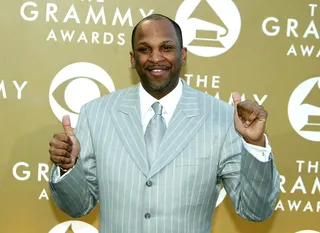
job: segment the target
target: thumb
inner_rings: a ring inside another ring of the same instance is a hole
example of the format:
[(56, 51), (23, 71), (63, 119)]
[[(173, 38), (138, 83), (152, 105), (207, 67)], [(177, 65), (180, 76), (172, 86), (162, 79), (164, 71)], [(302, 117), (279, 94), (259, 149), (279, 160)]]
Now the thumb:
[(237, 106), (241, 101), (241, 97), (239, 93), (237, 92), (233, 92), (235, 93), (232, 93), (233, 102), (235, 107), (237, 107)]
[(66, 135), (69, 136), (74, 136), (73, 129), (72, 129), (69, 115), (64, 115), (66, 116), (63, 116), (62, 120), (62, 124)]

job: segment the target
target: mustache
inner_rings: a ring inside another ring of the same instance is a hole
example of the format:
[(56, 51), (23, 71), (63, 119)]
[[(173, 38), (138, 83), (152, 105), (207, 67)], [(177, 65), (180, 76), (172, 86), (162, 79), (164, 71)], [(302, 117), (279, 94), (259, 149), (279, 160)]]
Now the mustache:
[(155, 70), (156, 69), (165, 70), (170, 68), (170, 66), (164, 65), (150, 65), (152, 66), (147, 66), (146, 69), (149, 70)]

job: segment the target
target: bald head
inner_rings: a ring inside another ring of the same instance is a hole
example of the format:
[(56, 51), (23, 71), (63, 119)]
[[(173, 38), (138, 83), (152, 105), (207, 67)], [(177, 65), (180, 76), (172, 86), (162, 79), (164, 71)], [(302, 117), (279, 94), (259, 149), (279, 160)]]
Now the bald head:
[(134, 28), (132, 32), (131, 41), (132, 46), (132, 50), (134, 50), (134, 46), (135, 40), (136, 32), (142, 22), (149, 20), (167, 20), (171, 23), (174, 28), (176, 35), (177, 36), (180, 48), (184, 47), (183, 46), (182, 32), (180, 26), (174, 21), (168, 17), (160, 14), (152, 14), (142, 19)]

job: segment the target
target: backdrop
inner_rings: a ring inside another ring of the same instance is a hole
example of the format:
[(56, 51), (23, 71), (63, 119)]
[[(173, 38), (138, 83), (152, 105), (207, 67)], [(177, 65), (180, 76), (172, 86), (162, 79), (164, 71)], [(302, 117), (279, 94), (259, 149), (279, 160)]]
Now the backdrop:
[(311, 233), (320, 232), (319, 220), (320, 204), (319, 198), (320, 188), (319, 173), (320, 111), (320, 74), (319, 59), (320, 55), (319, 32), (320, 8), (315, 0), (271, 0), (267, 1), (249, 0), (236, 1), (226, 0), (167, 0), (157, 1), (135, 0), (66, 0), (36, 1), (17, 0), (13, 1), (1, 1), (0, 14), (0, 112), (1, 142), (0, 151), (0, 232), (13, 233), (51, 233), (78, 232), (95, 233), (98, 225), (98, 207), (89, 215), (79, 219), (71, 219), (55, 207), (48, 188), (48, 176), (51, 165), (48, 150), (53, 133), (62, 131), (60, 119), (65, 114), (71, 114), (72, 126), (76, 125), (80, 106), (90, 100), (118, 89), (135, 85), (139, 80), (129, 61), (131, 31), (136, 23), (151, 13), (162, 13), (176, 20), (182, 27), (185, 45), (189, 51), (188, 61), (181, 75), (189, 85), (230, 103), (231, 93), (237, 91), (243, 94), (241, 98), (254, 100), (265, 106), (269, 113), (267, 129), (278, 169), (281, 175), (281, 192), (273, 217), (262, 223), (252, 223), (244, 220), (236, 215), (229, 199), (222, 189), (211, 232), (220, 233)]

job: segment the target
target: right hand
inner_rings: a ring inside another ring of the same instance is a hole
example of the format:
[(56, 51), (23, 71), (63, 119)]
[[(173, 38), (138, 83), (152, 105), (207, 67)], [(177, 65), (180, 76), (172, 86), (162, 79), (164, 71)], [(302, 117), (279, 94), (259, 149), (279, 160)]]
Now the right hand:
[(49, 143), (50, 147), (49, 151), (50, 155), (50, 160), (58, 166), (64, 169), (68, 169), (72, 168), (75, 164), (77, 160), (78, 156), (80, 152), (80, 146), (79, 142), (73, 132), (73, 130), (71, 127), (70, 119), (68, 115), (62, 117), (62, 124), (64, 129), (64, 133), (58, 133), (54, 134), (54, 138)]

